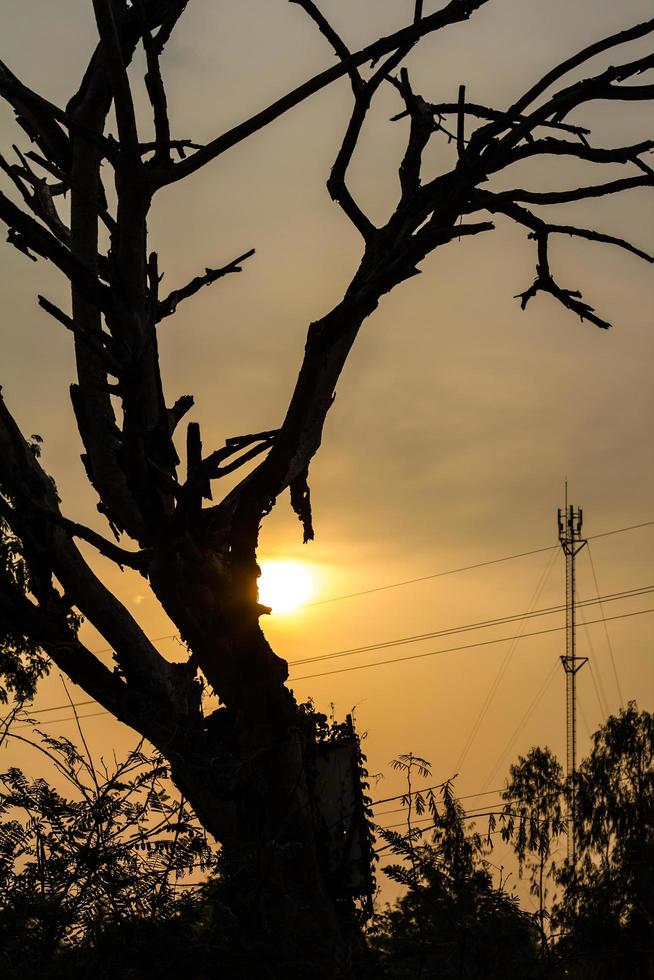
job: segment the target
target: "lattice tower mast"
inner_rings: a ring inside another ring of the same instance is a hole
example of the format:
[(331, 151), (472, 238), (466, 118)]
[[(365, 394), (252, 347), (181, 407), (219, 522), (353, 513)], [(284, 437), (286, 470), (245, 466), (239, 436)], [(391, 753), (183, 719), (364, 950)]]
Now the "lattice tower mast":
[(569, 863), (574, 870), (576, 860), (576, 675), (589, 658), (576, 656), (576, 591), (575, 562), (576, 556), (588, 542), (582, 536), (583, 512), (581, 508), (576, 509), (567, 503), (567, 483), (565, 508), (558, 510), (558, 522), (559, 540), (565, 556), (566, 580), (566, 609), (565, 654), (561, 659), (566, 678), (566, 757), (569, 792), (567, 816), (567, 855)]

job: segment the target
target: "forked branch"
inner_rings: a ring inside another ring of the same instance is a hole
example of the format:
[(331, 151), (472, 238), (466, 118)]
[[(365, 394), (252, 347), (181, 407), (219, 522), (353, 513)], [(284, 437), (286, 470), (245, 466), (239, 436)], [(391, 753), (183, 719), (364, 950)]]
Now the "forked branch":
[(586, 320), (605, 330), (612, 325), (597, 314), (591, 306), (583, 301), (580, 291), (563, 289), (555, 280), (551, 271), (549, 257), (549, 246), (550, 236), (554, 234), (563, 234), (587, 240), (611, 245), (624, 249), (650, 263), (654, 263), (654, 256), (623, 239), (590, 229), (580, 228), (575, 226), (549, 223), (514, 201), (505, 199), (503, 195), (480, 192), (475, 199), (476, 204), (493, 213), (501, 213), (529, 229), (529, 237), (537, 242), (538, 255), (535, 280), (528, 289), (517, 295), (521, 302), (521, 308), (525, 309), (529, 301), (539, 292), (547, 292), (563, 305), (579, 316), (582, 321)]
[(587, 320), (604, 330), (610, 328), (611, 324), (597, 315), (592, 307), (584, 301), (580, 291), (566, 289), (558, 285), (550, 271), (548, 250), (549, 240), (548, 230), (542, 230), (529, 235), (537, 241), (538, 255), (535, 280), (529, 288), (515, 297), (521, 300), (521, 309), (525, 309), (529, 301), (540, 291), (548, 293), (564, 306), (579, 316), (582, 321)]
[(157, 179), (160, 186), (179, 180), (195, 172), (212, 160), (268, 125), (294, 107), (340, 78), (367, 63), (374, 63), (391, 53), (405, 48), (409, 50), (420, 38), (453, 24), (468, 20), (475, 11), (487, 4), (490, 0), (451, 0), (442, 9), (420, 19), (408, 26), (385, 37), (380, 38), (308, 80), (267, 107), (210, 142), (191, 156), (169, 168), (158, 171)]

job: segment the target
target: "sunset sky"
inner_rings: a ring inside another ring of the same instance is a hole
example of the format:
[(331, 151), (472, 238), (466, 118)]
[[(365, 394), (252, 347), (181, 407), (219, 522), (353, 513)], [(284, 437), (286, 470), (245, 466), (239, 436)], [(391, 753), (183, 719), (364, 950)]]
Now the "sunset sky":
[[(396, 794), (402, 786), (387, 764), (398, 753), (413, 751), (432, 761), (435, 783), (460, 771), (455, 787), (463, 796), (502, 786), (509, 763), (535, 743), (548, 744), (564, 760), (564, 633), (554, 632), (416, 660), (300, 679), (310, 675), (563, 625), (562, 614), (293, 667), (293, 661), (558, 605), (564, 602), (564, 562), (557, 541), (556, 514), (567, 478), (571, 502), (583, 506), (588, 537), (654, 520), (653, 410), (654, 266), (609, 246), (559, 239), (551, 250), (558, 276), (615, 325), (602, 332), (541, 294), (522, 312), (515, 296), (533, 281), (536, 249), (524, 231), (499, 219), (496, 232), (445, 246), (422, 264), (422, 274), (394, 290), (364, 326), (341, 380), (310, 475), (317, 540), (306, 546), (285, 495), (262, 528), (261, 559), (308, 562), (315, 582), (310, 604), (292, 614), (271, 616), (263, 625), (276, 651), (290, 661), (294, 692), (341, 717), (354, 708), (372, 772), (385, 775), (370, 791), (375, 799)], [(352, 104), (349, 84), (342, 79), (185, 182), (159, 194), (148, 226), (170, 289), (255, 247), (242, 272), (206, 289), (160, 325), (161, 361), (168, 402), (192, 392), (206, 448), (218, 447), (231, 435), (274, 428), (282, 419), (301, 357), (307, 326), (340, 300), (361, 255), (358, 237), (324, 188)], [(283, 0), (191, 0), (163, 59), (174, 136), (205, 142), (333, 62), (330, 48), (298, 7)], [(453, 100), (461, 83), (470, 99), (503, 108), (556, 63), (592, 41), (652, 16), (652, 0), (495, 0), (464, 24), (427, 38), (408, 61), (413, 88), (431, 102)], [(67, 308), (65, 284), (55, 270), (1, 247), (0, 306), (3, 312), (0, 376), (4, 396), (25, 434), (42, 434), (45, 466), (57, 481), (64, 514), (105, 531), (84, 478), (68, 392), (74, 373), (71, 337), (36, 307), (37, 290)], [(90, 1), (4, 0), (0, 14), (1, 57), (28, 84), (62, 106), (75, 90), (96, 40)], [(388, 122), (403, 107), (391, 86), (382, 93), (354, 163), (352, 186), (374, 220), (383, 220), (394, 203), (406, 122)], [(602, 595), (653, 584), (654, 525), (591, 540), (591, 553)], [(651, 188), (550, 210), (557, 218), (597, 227), (654, 252), (654, 194)], [(607, 623), (622, 695), (654, 710), (653, 615), (644, 614)], [(579, 629), (579, 652), (593, 662), (579, 674), (579, 755), (619, 696), (604, 627)], [(353, 49), (410, 21), (413, 4), (401, 0), (330, 0), (321, 4)], [(167, 657), (182, 654), (169, 622), (139, 576), (93, 561)], [(652, 119), (636, 103), (599, 103), (573, 118), (591, 125), (596, 145), (617, 145), (651, 137)], [(625, 175), (621, 167), (597, 169), (550, 160), (503, 176), (503, 185), (553, 190)], [(103, 715), (85, 723), (93, 752), (131, 746), (134, 734)], [(342, 597), (524, 552), (555, 547), (530, 556), (349, 598)], [(5, 156), (26, 138), (3, 105), (0, 116), (0, 138)], [(647, 595), (604, 605), (607, 618), (651, 608)], [(449, 165), (453, 148), (436, 136), (428, 160), (430, 174)], [(588, 551), (579, 556), (579, 598), (596, 596)], [(43, 685), (38, 708), (62, 704), (62, 685), (55, 673)], [(469, 736), (504, 662), (504, 675), (474, 739)], [(85, 626), (92, 650), (107, 646)], [(588, 620), (601, 618), (597, 605), (583, 611)], [(51, 729), (74, 737), (72, 723)], [(628, 49), (631, 58), (646, 50), (638, 42)], [(144, 139), (151, 126), (143, 111)]]

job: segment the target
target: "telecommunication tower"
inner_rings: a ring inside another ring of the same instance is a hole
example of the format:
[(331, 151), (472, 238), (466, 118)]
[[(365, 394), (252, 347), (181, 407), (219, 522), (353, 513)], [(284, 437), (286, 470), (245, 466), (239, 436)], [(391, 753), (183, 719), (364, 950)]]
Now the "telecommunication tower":
[(558, 510), (558, 524), (559, 540), (565, 555), (566, 583), (566, 609), (565, 654), (561, 659), (566, 678), (566, 755), (569, 796), (567, 819), (567, 856), (573, 870), (576, 862), (576, 675), (589, 658), (576, 656), (576, 595), (575, 562), (576, 556), (588, 542), (582, 536), (583, 512), (581, 508), (575, 508), (567, 503), (567, 485), (566, 483), (565, 507)]

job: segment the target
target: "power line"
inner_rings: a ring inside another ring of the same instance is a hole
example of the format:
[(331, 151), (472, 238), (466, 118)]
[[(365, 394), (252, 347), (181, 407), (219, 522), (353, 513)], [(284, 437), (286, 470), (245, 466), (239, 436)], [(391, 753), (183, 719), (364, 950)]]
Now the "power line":
[[(583, 706), (582, 700), (578, 695), (577, 699), (577, 703), (582, 720), (589, 740), (591, 740), (592, 736), (590, 728)], [(590, 668), (590, 661), (589, 666)]]
[[(478, 810), (471, 812), (466, 812), (459, 816), (450, 818), (459, 823), (487, 816), (522, 817), (527, 815), (504, 810)], [(379, 824), (374, 825), (383, 830), (391, 830), (407, 826), (406, 820), (387, 826)], [(412, 825), (433, 821), (433, 817), (430, 815), (423, 817), (412, 818), (411, 823)], [(439, 829), (435, 824), (433, 829)]]
[[(524, 618), (532, 618), (541, 614), (545, 615), (555, 611), (560, 611), (563, 607), (553, 607), (548, 610), (538, 611), (506, 617), (436, 632), (414, 636), (358, 648), (354, 648), (312, 658), (306, 658), (294, 662), (298, 665), (314, 661), (333, 658), (413, 642), (451, 633), (460, 632)], [(472, 564), (454, 569), (447, 570), (420, 577), (341, 596), (332, 597), (315, 603), (307, 604), (304, 608), (342, 600), (415, 583), (464, 571), (488, 566), (519, 558), (552, 550), (554, 546), (548, 546), (511, 555)], [(589, 536), (588, 540), (602, 538), (654, 525), (654, 521), (649, 521), (614, 529)], [(179, 639), (179, 633), (171, 633), (152, 638), (151, 643), (170, 639)], [(70, 707), (65, 705), (33, 710), (32, 714), (45, 713)], [(612, 601), (614, 596), (599, 597), (599, 593), (596, 600), (587, 600), (579, 605), (584, 605), (599, 601)], [(74, 707), (86, 706), (97, 702), (91, 700), (74, 703)], [(112, 646), (92, 651), (96, 655), (112, 651)], [(295, 678), (299, 680), (322, 676), (324, 674), (319, 674)], [(441, 652), (452, 652), (448, 650), (419, 655), (424, 656), (436, 655)], [(631, 590), (631, 594), (638, 593), (642, 590)], [(650, 589), (643, 589), (641, 594), (645, 594)], [(606, 618), (602, 620), (606, 631)], [(343, 670), (360, 669), (358, 668), (346, 668)], [(626, 592), (615, 595), (627, 595)], [(413, 658), (398, 658), (402, 659), (415, 659)], [(62, 721), (71, 719), (57, 719)], [(539, 634), (526, 634), (530, 636)], [(335, 673), (340, 671), (333, 671), (329, 673)], [(397, 661), (387, 661), (391, 663)]]
[(654, 520), (649, 521), (620, 528), (588, 536), (586, 540), (594, 540), (606, 537), (615, 534), (642, 528), (649, 526), (654, 525)]
[[(389, 665), (402, 662), (440, 655), (445, 653), (456, 652), (509, 641), (515, 639), (515, 635), (484, 641), (418, 654), (414, 654), (402, 657), (341, 668), (309, 675), (291, 678), (295, 682), (301, 680), (310, 679), (374, 667)], [(559, 626), (521, 634), (523, 639), (565, 630), (566, 626)], [(607, 617), (607, 621), (628, 618), (654, 612), (654, 607), (634, 612)], [(589, 621), (586, 625), (591, 625), (602, 622), (601, 619)]]
[[(496, 836), (502, 833), (502, 829), (498, 829), (489, 832), (485, 832), (481, 835), (476, 834), (464, 836), (463, 840), (473, 840), (477, 836), (481, 836), (484, 840), (492, 836)], [(378, 855), (392, 847), (393, 843), (388, 843), (372, 852), (376, 855)], [(426, 827), (424, 828), (415, 828), (421, 835), (425, 833), (431, 828)], [(399, 824), (395, 826), (405, 826), (405, 824)], [(383, 829), (395, 829), (393, 828), (380, 828)]]
[[(105, 710), (79, 715), (78, 714), (77, 719), (73, 716), (62, 718), (54, 719), (48, 722), (49, 725), (57, 724), (67, 722), (72, 722), (83, 719), (97, 717), (103, 715), (110, 715), (115, 718), (115, 717), (112, 713)], [(16, 730), (27, 728), (34, 728), (29, 723), (25, 723), (15, 726)], [(97, 703), (95, 702), (84, 702), (85, 704), (90, 703)]]
[[(72, 707), (69, 701), (66, 704), (28, 711), (30, 715), (47, 713)], [(72, 706), (76, 707), (82, 707), (97, 703), (94, 698), (85, 701), (75, 702)]]
[[(517, 639), (511, 643), (497, 672), (470, 732), (467, 740), (456, 764), (456, 768), (459, 772), (471, 749), (477, 734), (489, 710), (495, 695), (509, 667), (518, 643)], [(530, 603), (528, 615), (533, 613), (533, 609), (543, 590), (552, 568), (557, 548), (553, 546), (547, 563), (541, 574)], [(520, 633), (524, 632), (525, 617)]]
[[(430, 639), (497, 626), (553, 614), (564, 611), (565, 604), (528, 611), (443, 629), (436, 631), (408, 636), (314, 656), (290, 661), (288, 666), (293, 667), (334, 659), (419, 642)], [(602, 597), (603, 601), (607, 602), (646, 595), (654, 591), (654, 585), (646, 585), (631, 590), (627, 590)], [(587, 599), (577, 604), (583, 607), (596, 605), (599, 599)]]
[(494, 779), (497, 772), (511, 748), (532, 714), (554, 679), (556, 675), (559, 665), (559, 658), (557, 657), (549, 672), (539, 690), (516, 727), (512, 735), (498, 756), (494, 765), (486, 780), (485, 786)]
[[(458, 801), (475, 798), (482, 796), (488, 796), (501, 794), (505, 789), (497, 789), (495, 790), (491, 790), (459, 796), (455, 796), (456, 800)], [(400, 812), (406, 812), (406, 807), (402, 806), (394, 809), (384, 811), (376, 816), (383, 817)], [(395, 799), (398, 799), (410, 795), (408, 794), (402, 794)], [(373, 807), (380, 804), (371, 803), (369, 807)], [(411, 795), (413, 795), (417, 792), (422, 792), (422, 790), (413, 791)]]
[(595, 693), (600, 711), (600, 716), (605, 716), (609, 714), (607, 707), (602, 701), (601, 692), (592, 666), (592, 662), (589, 660), (589, 670)]
[[(548, 546), (530, 550), (523, 552), (475, 563), (465, 566), (433, 573), (423, 576), (361, 591), (333, 597), (306, 604), (299, 608), (309, 608), (325, 604), (344, 600), (417, 583), (469, 570), (490, 566), (508, 561), (549, 551), (553, 546)], [(591, 536), (586, 540), (597, 539), (654, 525), (654, 520), (610, 530)], [(174, 639), (181, 640), (177, 632), (152, 638), (150, 642), (154, 643), (164, 640)], [(112, 652), (112, 646), (90, 651), (95, 655)]]
[(616, 666), (613, 649), (609, 633), (603, 615), (602, 601), (599, 597), (599, 590), (598, 581), (592, 556), (590, 546), (588, 543), (587, 550), (594, 583), (603, 619), (604, 631), (607, 644), (609, 651), (614, 677), (618, 693), (620, 706), (624, 706), (624, 700)]
[[(600, 702), (600, 711), (603, 716), (608, 716), (610, 712), (605, 692), (598, 660), (595, 651), (590, 631), (587, 627), (583, 613), (583, 609), (579, 609), (580, 603), (575, 604), (579, 610), (581, 622), (584, 629), (584, 634), (587, 642), (590, 655), (588, 662), (589, 670), (593, 670), (593, 661), (595, 665), (595, 670), (593, 673), (593, 679)], [(595, 672), (597, 676), (595, 680)]]
[(441, 571), (414, 578), (355, 592), (332, 597), (306, 604), (303, 608), (309, 608), (358, 597), (419, 583), (437, 578), (504, 562), (541, 553), (550, 550), (549, 546), (471, 564), (451, 569)]
[[(302, 608), (309, 608), (379, 592), (414, 584), (444, 576), (458, 573), (500, 563), (549, 551), (552, 545), (480, 562), (452, 569), (437, 572), (415, 578), (329, 598), (305, 604)], [(610, 530), (590, 536), (587, 540), (601, 538), (654, 525), (654, 520)]]
[[(342, 650), (289, 662), (291, 667), (373, 651), (435, 638), (509, 623), (552, 614), (563, 611), (565, 606), (559, 605), (507, 616), (444, 629), (432, 632), (404, 637), (359, 647)], [(647, 585), (593, 599), (584, 600), (578, 605), (585, 606), (595, 605), (600, 599), (605, 602), (615, 601), (627, 598), (635, 598), (654, 592), (654, 585)], [(30, 716), (66, 709), (72, 706), (68, 703), (29, 711)], [(94, 699), (74, 703), (73, 707), (84, 707), (97, 703)]]
[[(151, 638), (149, 642), (153, 643), (165, 640), (176, 639), (180, 645), (184, 645), (179, 633), (175, 632), (170, 634), (162, 635)], [(91, 651), (92, 654), (97, 655), (105, 653), (113, 652), (114, 647), (106, 647)]]
[[(565, 626), (560, 627), (553, 627), (509, 637), (504, 637), (433, 651), (405, 656), (382, 661), (373, 661), (369, 663), (340, 668), (311, 675), (305, 675), (289, 679), (295, 682), (299, 680), (318, 678), (325, 676), (373, 667), (382, 666), (455, 652), (492, 645), (513, 640), (517, 638), (529, 638), (565, 630)], [(618, 620), (637, 616), (654, 612), (654, 607), (643, 610), (606, 617), (606, 621)], [(55, 722), (74, 721), (74, 717), (53, 720), (50, 724)], [(602, 622), (602, 619), (589, 621), (586, 625), (592, 625)], [(110, 714), (110, 712), (102, 711), (94, 714)], [(495, 775), (495, 768), (491, 775)], [(513, 737), (517, 737), (517, 731)], [(28, 725), (20, 727), (31, 727)], [(82, 717), (92, 717), (87, 715)]]
[(430, 786), (422, 787), (412, 791), (408, 791), (391, 797), (371, 802), (368, 806), (372, 807), (377, 806), (387, 802), (391, 802), (396, 800), (405, 798), (443, 787), (450, 781), (447, 780)]

